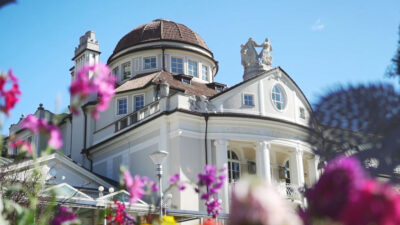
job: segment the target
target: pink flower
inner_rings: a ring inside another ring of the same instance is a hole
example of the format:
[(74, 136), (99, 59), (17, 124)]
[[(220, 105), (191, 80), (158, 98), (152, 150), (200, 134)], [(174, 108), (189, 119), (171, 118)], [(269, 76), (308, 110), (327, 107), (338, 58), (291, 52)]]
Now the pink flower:
[[(79, 223), (79, 221), (74, 213), (72, 209), (68, 208), (62, 206), (59, 211), (57, 215), (55, 217), (51, 222), (52, 225), (59, 225), (66, 224), (65, 222), (70, 222), (74, 221), (77, 223)], [(67, 223), (69, 224), (71, 223)]]
[(75, 80), (71, 83), (70, 89), (71, 97), (76, 100), (71, 106), (71, 111), (75, 114), (79, 113), (79, 108), (81, 104), (85, 100), (92, 94), (97, 94), (98, 99), (98, 103), (95, 109), (91, 113), (94, 119), (98, 119), (99, 113), (105, 111), (112, 99), (115, 94), (114, 87), (116, 79), (115, 76), (110, 73), (111, 69), (107, 66), (99, 63), (99, 64), (90, 65), (86, 65), (81, 68), (78, 72)]
[(301, 225), (302, 223), (301, 219), (297, 216), (292, 207), (290, 206), (288, 201), (282, 198), (278, 191), (273, 187), (254, 179), (254, 180), (244, 178), (235, 183), (231, 198), (231, 208), (229, 216), (229, 225), (236, 225), (253, 224), (262, 225)]
[(34, 116), (35, 115), (29, 114), (26, 118), (21, 124), (21, 128), (27, 129), (32, 131), (32, 132), (36, 134), (40, 132), (41, 132), (45, 133), (49, 135), (48, 145), (54, 149), (58, 149), (62, 147), (63, 143), (62, 137), (62, 133), (61, 132), (57, 126), (51, 123), (49, 123), (44, 119), (39, 119)]
[(154, 192), (158, 191), (158, 187), (156, 183), (152, 180), (149, 178), (145, 176), (143, 176), (142, 179), (142, 181), (145, 185), (147, 189), (147, 192), (152, 191), (150, 192)]
[(208, 213), (214, 217), (217, 217), (221, 208), (220, 204), (215, 196), (219, 191), (222, 187), (226, 179), (226, 167), (219, 170), (217, 174), (217, 169), (211, 165), (205, 165), (205, 173), (203, 174), (201, 173), (197, 175), (199, 179), (198, 184), (199, 187), (205, 186), (208, 191), (204, 193), (200, 192), (200, 188), (196, 188), (195, 191), (199, 193), (202, 200), (205, 200), (205, 204), (207, 208)]
[[(10, 69), (7, 75), (3, 76), (5, 75), (0, 76), (0, 97), (4, 98), (4, 103), (1, 105), (0, 103), (0, 110), (4, 112), (7, 115), (9, 115), (9, 112), (15, 105), (19, 100), (20, 94), (21, 96), (21, 92), (19, 89), (18, 81), (16, 77), (13, 74), (12, 70)], [(6, 90), (5, 87), (8, 84), (12, 85), (11, 86), (9, 90)]]
[(345, 225), (363, 225), (368, 224), (391, 225), (400, 224), (400, 195), (388, 184), (383, 184), (373, 180), (367, 180), (356, 195), (353, 198), (341, 214), (340, 222)]
[(125, 225), (132, 225), (136, 224), (136, 222), (135, 218), (130, 216), (125, 210), (126, 210), (126, 207), (124, 203), (121, 203), (116, 200), (114, 200), (115, 206), (116, 204), (116, 209), (115, 213), (112, 213), (112, 212), (105, 218), (111, 222), (110, 224)]
[(177, 181), (179, 181), (180, 176), (179, 176), (178, 172), (177, 174), (175, 174), (172, 176), (171, 176), (169, 180), (170, 184), (170, 185), (174, 185)]
[(33, 152), (33, 151), (32, 147), (30, 143), (24, 140), (20, 139), (17, 140), (10, 143), (11, 148), (19, 148), (23, 150), (26, 149), (31, 155)]
[(178, 190), (181, 191), (185, 190), (186, 188), (185, 184), (184, 183), (179, 181), (180, 179), (180, 177), (178, 173), (176, 174), (174, 174), (171, 178), (170, 176), (169, 182), (170, 180), (170, 185), (177, 186)]
[(130, 171), (124, 170), (123, 173), (123, 177), (125, 184), (126, 187), (131, 187), (133, 184), (133, 179), (129, 172)]
[(134, 179), (133, 183), (131, 187), (129, 187), (129, 191), (131, 196), (130, 197), (130, 203), (132, 204), (136, 202), (143, 197), (143, 196), (145, 192), (143, 188), (144, 188), (144, 184), (141, 179), (140, 176), (136, 175), (134, 178)]
[(62, 134), (58, 127), (52, 124), (48, 124), (47, 126), (47, 130), (50, 135), (50, 137), (48, 143), (49, 146), (55, 149), (57, 149), (61, 148), (63, 144), (62, 135)]
[(131, 196), (130, 197), (130, 203), (133, 204), (137, 202), (138, 200), (142, 198), (145, 192), (144, 189), (145, 184), (141, 178), (137, 174), (133, 179), (129, 171), (125, 170), (123, 174), (124, 178), (125, 185)]
[(320, 217), (318, 218), (327, 217), (333, 220), (337, 219), (341, 211), (348, 203), (351, 197), (355, 195), (358, 190), (363, 184), (366, 178), (362, 168), (360, 164), (356, 158), (340, 156), (329, 162), (319, 180), (311, 189), (307, 190), (306, 195), (308, 202), (306, 217), (313, 218)]

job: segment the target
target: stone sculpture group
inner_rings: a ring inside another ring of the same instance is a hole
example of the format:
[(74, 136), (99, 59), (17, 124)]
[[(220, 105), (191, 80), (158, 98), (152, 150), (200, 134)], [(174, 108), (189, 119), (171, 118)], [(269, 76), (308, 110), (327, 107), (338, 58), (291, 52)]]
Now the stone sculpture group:
[[(272, 64), (272, 57), (270, 54), (271, 50), (272, 52), (272, 47), (268, 38), (266, 38), (264, 42), (262, 44), (258, 44), (252, 39), (254, 38), (249, 38), (249, 39), (245, 45), (241, 44), (241, 56), (242, 62), (241, 62), (244, 67), (247, 68), (251, 66), (266, 65), (264, 66), (270, 67)], [(256, 47), (262, 47), (262, 51), (258, 54), (256, 50)]]

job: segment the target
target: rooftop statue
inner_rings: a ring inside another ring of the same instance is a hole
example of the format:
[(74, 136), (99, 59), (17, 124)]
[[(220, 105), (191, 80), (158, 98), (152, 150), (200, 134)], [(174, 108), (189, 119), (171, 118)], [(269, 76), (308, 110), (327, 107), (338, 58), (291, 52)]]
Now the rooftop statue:
[[(272, 64), (272, 56), (269, 54), (272, 50), (272, 46), (268, 38), (266, 38), (264, 42), (261, 44), (257, 44), (254, 40), (253, 38), (249, 38), (249, 39), (245, 45), (241, 44), (241, 54), (242, 64), (245, 68), (250, 66), (263, 64), (264, 65), (271, 66)], [(258, 54), (257, 55), (256, 47), (262, 47), (262, 51)]]
[(270, 54), (271, 50), (272, 52), (272, 47), (268, 38), (266, 38), (264, 42), (264, 43), (261, 44), (260, 47), (264, 47), (263, 48), (258, 56), (258, 57), (261, 61), (261, 63), (265, 65), (270, 66), (272, 65), (272, 56)]
[[(247, 79), (256, 75), (263, 71), (270, 70), (272, 63), (272, 56), (269, 54), (272, 50), (272, 46), (268, 38), (261, 44), (256, 43), (253, 38), (249, 38), (246, 44), (242, 44), (240, 52), (241, 52), (241, 63), (244, 67), (245, 71), (244, 74), (244, 78)], [(256, 52), (256, 47), (262, 47), (262, 49), (258, 55), (257, 50)]]
[(258, 55), (256, 50), (255, 47), (258, 47), (257, 43), (252, 39), (254, 38), (249, 38), (248, 42), (245, 45), (241, 45), (241, 48), (242, 64), (246, 67), (259, 64)]

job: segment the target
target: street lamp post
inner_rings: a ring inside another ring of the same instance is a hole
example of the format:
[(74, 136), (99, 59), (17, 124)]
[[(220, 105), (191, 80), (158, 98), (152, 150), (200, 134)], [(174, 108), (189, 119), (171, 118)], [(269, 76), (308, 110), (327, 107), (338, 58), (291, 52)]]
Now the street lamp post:
[(162, 206), (163, 202), (162, 189), (162, 180), (161, 180), (163, 172), (162, 168), (162, 164), (165, 159), (168, 155), (168, 152), (159, 150), (154, 152), (149, 155), (153, 162), (156, 166), (156, 174), (158, 178), (159, 186), (159, 190), (160, 200), (159, 205), (160, 203), (160, 220), (162, 220), (163, 213)]

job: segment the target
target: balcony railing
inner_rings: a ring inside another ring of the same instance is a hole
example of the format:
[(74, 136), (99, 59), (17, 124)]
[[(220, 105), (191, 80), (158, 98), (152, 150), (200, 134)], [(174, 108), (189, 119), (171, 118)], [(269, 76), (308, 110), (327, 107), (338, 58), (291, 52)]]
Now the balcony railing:
[(300, 201), (301, 201), (302, 197), (302, 195), (299, 190), (299, 187), (296, 185), (284, 183), (281, 183), (279, 186), (279, 190), (282, 195), (291, 200)]
[(134, 124), (156, 113), (160, 111), (160, 103), (159, 101), (155, 101), (132, 113), (118, 120), (114, 123), (115, 128), (115, 132), (117, 132)]

